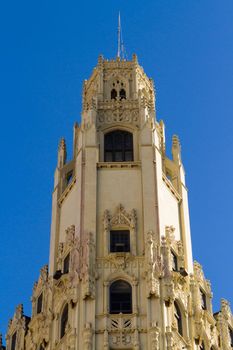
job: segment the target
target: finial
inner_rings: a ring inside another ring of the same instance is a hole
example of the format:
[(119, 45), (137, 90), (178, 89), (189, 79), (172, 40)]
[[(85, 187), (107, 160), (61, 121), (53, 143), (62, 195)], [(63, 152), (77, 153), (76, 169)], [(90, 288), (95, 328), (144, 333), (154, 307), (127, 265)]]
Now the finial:
[(63, 137), (60, 141), (58, 149), (58, 168), (60, 168), (64, 166), (66, 162), (67, 153), (66, 150), (66, 143), (64, 138)]
[(98, 65), (102, 65), (103, 61), (103, 56), (101, 53), (98, 57)]
[(177, 163), (181, 163), (181, 147), (180, 143), (179, 138), (177, 135), (173, 135), (172, 140), (172, 150), (173, 160)]
[(132, 56), (133, 61), (134, 63), (138, 63), (137, 55), (134, 53)]

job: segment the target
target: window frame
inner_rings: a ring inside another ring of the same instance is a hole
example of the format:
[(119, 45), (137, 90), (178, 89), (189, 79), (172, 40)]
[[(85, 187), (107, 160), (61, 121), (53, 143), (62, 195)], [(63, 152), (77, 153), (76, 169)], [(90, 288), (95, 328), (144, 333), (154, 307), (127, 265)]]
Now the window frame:
[[(133, 162), (134, 160), (134, 134), (131, 132), (127, 130), (119, 129), (115, 129), (104, 134), (104, 162)], [(129, 142), (131, 146), (127, 146), (127, 142)], [(121, 160), (117, 159), (117, 157), (120, 157), (121, 155)], [(121, 142), (116, 138), (121, 138)], [(110, 138), (107, 140), (108, 136)], [(129, 138), (129, 140), (126, 139)], [(126, 158), (129, 157), (129, 159)]]
[[(126, 314), (131, 314), (133, 313), (132, 290), (132, 286), (129, 282), (121, 278), (114, 281), (110, 284), (109, 291), (109, 313), (112, 314), (121, 314), (119, 313)], [(125, 301), (125, 296), (126, 292), (124, 293), (120, 293), (118, 294), (122, 294), (122, 301), (120, 300), (113, 300), (116, 298), (113, 298), (114, 294), (118, 295), (116, 291), (113, 291), (113, 287), (114, 287), (118, 284), (125, 284), (125, 286), (129, 287), (129, 292), (126, 294), (129, 294), (129, 300), (127, 301)], [(124, 310), (123, 303), (125, 304), (128, 302), (129, 304), (129, 308)], [(120, 305), (120, 307), (119, 308), (115, 307), (117, 306), (113, 307), (113, 303), (119, 303)]]
[[(109, 248), (109, 252), (112, 253), (130, 253), (131, 249), (130, 234), (130, 230), (128, 229), (111, 229), (110, 232), (110, 236), (109, 243), (110, 241)], [(124, 250), (116, 250), (117, 244), (124, 244), (126, 249)], [(123, 235), (124, 233), (126, 237), (126, 232), (127, 234), (127, 240), (128, 241), (124, 242)], [(117, 238), (118, 238), (119, 238), (119, 242), (117, 242)], [(120, 238), (120, 233), (123, 236), (121, 237)], [(119, 234), (119, 236), (117, 237), (117, 234)], [(120, 242), (121, 240), (122, 238), (122, 242)], [(115, 239), (115, 243), (114, 241)]]

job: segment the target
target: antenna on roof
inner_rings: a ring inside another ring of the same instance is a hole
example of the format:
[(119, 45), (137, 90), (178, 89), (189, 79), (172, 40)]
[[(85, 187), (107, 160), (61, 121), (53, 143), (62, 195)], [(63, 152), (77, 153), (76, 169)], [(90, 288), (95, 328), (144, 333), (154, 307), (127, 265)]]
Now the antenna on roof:
[(117, 57), (120, 59), (126, 59), (127, 57), (126, 51), (124, 46), (123, 39), (121, 24), (120, 12), (119, 11), (118, 20), (118, 44)]

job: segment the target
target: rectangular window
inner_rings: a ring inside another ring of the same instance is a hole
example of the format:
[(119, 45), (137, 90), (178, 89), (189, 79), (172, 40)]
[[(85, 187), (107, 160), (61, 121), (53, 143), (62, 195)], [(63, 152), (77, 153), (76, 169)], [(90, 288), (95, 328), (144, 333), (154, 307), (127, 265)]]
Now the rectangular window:
[(43, 294), (41, 293), (37, 300), (37, 314), (41, 313), (42, 311), (42, 306), (43, 298)]
[(201, 300), (201, 306), (203, 310), (206, 310), (207, 309), (206, 296), (205, 292), (201, 289), (200, 288)]
[(110, 252), (130, 252), (130, 234), (129, 230), (117, 230), (113, 231), (110, 231)]
[(70, 254), (68, 254), (65, 258), (63, 264), (63, 273), (65, 274), (69, 273), (69, 266), (70, 258)]

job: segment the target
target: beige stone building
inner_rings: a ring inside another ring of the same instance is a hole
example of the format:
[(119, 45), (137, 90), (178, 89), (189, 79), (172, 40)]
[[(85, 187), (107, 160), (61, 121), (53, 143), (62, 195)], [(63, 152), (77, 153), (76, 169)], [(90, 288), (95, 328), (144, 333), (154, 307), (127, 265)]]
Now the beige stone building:
[(193, 261), (192, 256), (187, 190), (178, 137), (173, 135), (172, 146), (172, 160), (167, 157), (163, 122), (156, 119), (154, 82), (147, 77), (134, 54), (132, 61), (118, 59), (109, 61), (100, 56), (97, 65), (89, 79), (84, 82), (82, 118), (80, 125), (75, 124), (73, 132), (73, 155), (71, 161), (66, 162), (66, 144), (63, 138), (59, 145), (58, 158), (53, 191), (50, 254), (49, 266), (44, 266), (33, 289), (32, 300), (32, 314), (30, 318), (24, 315), (22, 304), (17, 307), (7, 333), (7, 350), (165, 350), (196, 349), (227, 350), (233, 349), (233, 320), (229, 303), (222, 299), (220, 312), (213, 314), (210, 282), (205, 279), (201, 265)]

